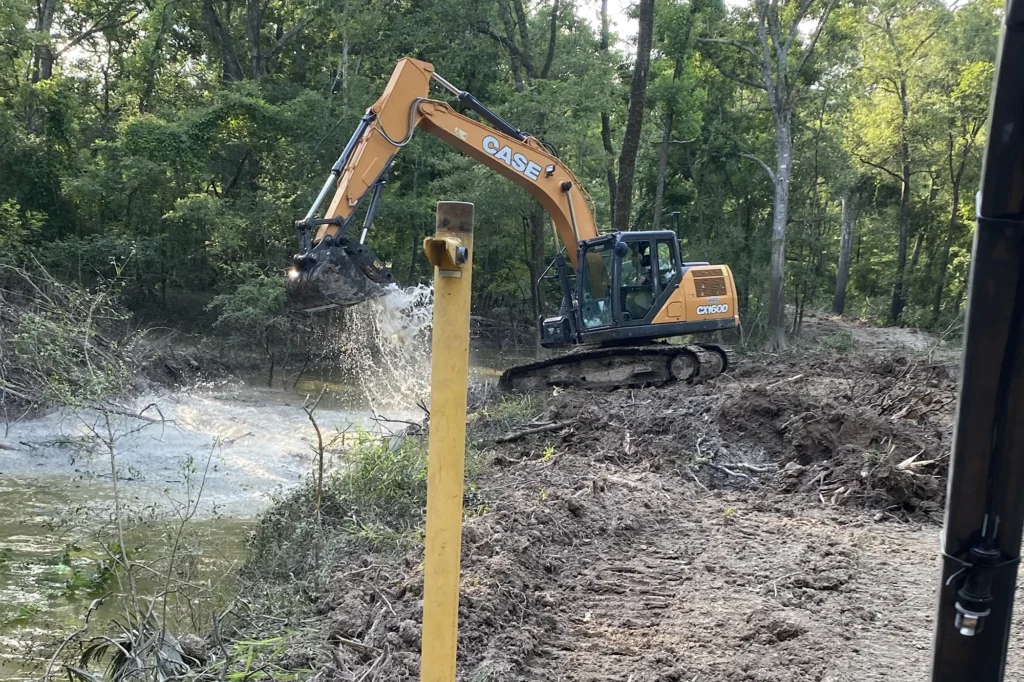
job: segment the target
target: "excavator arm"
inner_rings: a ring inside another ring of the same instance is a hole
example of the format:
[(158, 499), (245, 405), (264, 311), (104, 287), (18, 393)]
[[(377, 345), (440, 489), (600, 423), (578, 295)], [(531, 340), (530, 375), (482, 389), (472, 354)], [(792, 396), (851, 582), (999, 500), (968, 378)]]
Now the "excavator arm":
[[(380, 293), (379, 287), (392, 281), (386, 268), (363, 244), (393, 158), (409, 142), (417, 128), (424, 130), (514, 182), (532, 195), (546, 210), (572, 264), (577, 266), (577, 242), (599, 236), (587, 196), (572, 173), (541, 141), (515, 128), (466, 92), (459, 90), (435, 73), (432, 64), (410, 58), (399, 61), (382, 96), (367, 111), (308, 214), (297, 225), (302, 249), (290, 274), (293, 298), (305, 299), (306, 308), (353, 305)], [(491, 124), (493, 128), (461, 114), (444, 101), (428, 98), (432, 79)], [(370, 202), (358, 242), (347, 230), (360, 205), (369, 196)], [(335, 192), (322, 218), (314, 218), (333, 186)]]

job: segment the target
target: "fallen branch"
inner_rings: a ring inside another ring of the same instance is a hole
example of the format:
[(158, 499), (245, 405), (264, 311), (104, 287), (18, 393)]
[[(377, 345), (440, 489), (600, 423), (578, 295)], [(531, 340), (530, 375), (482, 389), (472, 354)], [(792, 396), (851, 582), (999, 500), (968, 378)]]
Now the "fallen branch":
[(804, 378), (806, 374), (799, 374), (792, 377), (774, 382), (771, 384), (766, 385), (765, 389), (771, 389), (785, 383), (792, 383), (800, 380)]
[(733, 462), (729, 464), (729, 466), (735, 467), (758, 473), (768, 473), (774, 471), (776, 468), (769, 466), (761, 466), (750, 464), (743, 462)]
[(7, 386), (0, 385), (0, 391), (10, 394), (23, 400), (27, 402), (33, 402), (32, 398), (25, 394), (15, 390)]
[(747, 474), (741, 472), (737, 472), (730, 469), (724, 466), (709, 462), (707, 464), (713, 468), (734, 477), (745, 478), (750, 481), (754, 482), (753, 478)]
[(700, 487), (707, 493), (710, 494), (710, 490), (707, 486), (703, 484), (690, 467), (686, 467), (686, 470), (693, 479), (696, 484)]
[[(174, 423), (176, 420), (164, 418), (156, 403), (151, 403), (141, 410), (137, 412), (132, 412), (112, 406), (109, 403), (102, 408), (102, 411), (133, 419), (144, 421), (154, 424)], [(160, 415), (160, 419), (146, 416), (144, 413), (152, 408)]]
[(359, 651), (366, 652), (381, 653), (381, 650), (372, 646), (364, 644), (358, 641), (339, 636), (334, 637), (338, 643), (343, 644)]
[(571, 425), (571, 422), (556, 422), (510, 433), (496, 439), (495, 443), (507, 443), (529, 435), (534, 435), (547, 432), (556, 431)]

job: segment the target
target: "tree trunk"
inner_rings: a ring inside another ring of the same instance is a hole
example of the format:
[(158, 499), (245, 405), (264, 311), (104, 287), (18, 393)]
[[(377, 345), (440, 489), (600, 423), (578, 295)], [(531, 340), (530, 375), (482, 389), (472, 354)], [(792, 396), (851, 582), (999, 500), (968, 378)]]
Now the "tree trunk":
[(743, 253), (741, 257), (742, 271), (741, 282), (737, 284), (739, 291), (737, 292), (739, 309), (741, 319), (749, 313), (749, 305), (753, 264), (754, 258), (752, 253), (755, 236), (755, 226), (752, 217), (751, 199), (749, 194), (744, 197), (742, 204), (744, 225), (743, 234)]
[[(925, 229), (919, 228), (915, 237), (915, 244), (911, 254), (908, 275), (908, 279), (912, 278), (917, 271), (917, 267), (920, 261), (923, 248), (926, 244), (930, 244), (931, 240)], [(938, 195), (941, 178), (941, 172), (931, 174), (931, 187), (927, 201), (927, 206), (930, 206), (936, 199)]]
[(217, 46), (222, 62), (222, 78), (223, 82), (239, 81), (243, 80), (244, 76), (241, 64), (237, 56), (231, 36), (221, 20), (213, 4), (213, 0), (203, 0), (203, 13), (207, 23), (207, 31), (210, 38)]
[(853, 206), (853, 197), (850, 190), (846, 190), (842, 196), (841, 231), (840, 251), (837, 278), (832, 307), (833, 312), (837, 314), (843, 314), (845, 310), (845, 298), (848, 281), (852, 248), (856, 222)]
[(52, 75), (55, 56), (50, 41), (57, 0), (43, 0), (37, 4), (37, 9), (35, 30), (43, 40), (34, 47), (32, 81), (34, 83), (50, 79)]
[[(659, 230), (663, 210), (664, 188), (668, 154), (674, 117), (674, 106), (670, 103), (666, 108), (663, 134), (659, 156), (654, 209), (651, 230)], [(683, 62), (682, 58), (677, 58), (673, 75), (673, 82), (679, 81), (682, 72)]]
[(554, 0), (551, 9), (548, 49), (546, 54), (545, 61), (540, 74), (541, 78), (546, 79), (549, 77), (550, 71), (554, 61), (558, 24), (560, 0)]
[(264, 8), (260, 0), (247, 0), (246, 9), (246, 35), (248, 44), (250, 61), (250, 68), (253, 78), (258, 79), (266, 75), (266, 63), (261, 44), (261, 31), (263, 20)]
[[(606, 155), (606, 177), (609, 190), (609, 225), (614, 217), (614, 209), (616, 197), (616, 180), (614, 168), (614, 162), (615, 154), (611, 136), (610, 115), (606, 112), (601, 112), (601, 128), (602, 142)], [(602, 0), (601, 13), (601, 34), (600, 49), (607, 56), (609, 45), (608, 0)]]
[(950, 214), (948, 220), (945, 240), (939, 260), (936, 287), (934, 294), (932, 310), (932, 324), (936, 323), (940, 313), (948, 265), (949, 256), (954, 238), (958, 219), (959, 198), (961, 175), (953, 178), (951, 197)]
[(350, 47), (348, 39), (347, 23), (343, 33), (342, 58), (341, 65), (342, 99), (343, 111), (348, 112), (349, 92), (349, 75), (348, 71), (349, 63), (349, 51)]
[(155, 89), (156, 76), (161, 57), (165, 36), (172, 26), (176, 10), (176, 0), (172, 0), (165, 5), (162, 11), (160, 28), (157, 33), (151, 53), (148, 58), (143, 90), (139, 100), (138, 107), (139, 113), (145, 113), (150, 110), (151, 98)]
[[(691, 244), (699, 241), (699, 251), (706, 254), (708, 243), (704, 208), (706, 199), (702, 197), (695, 202), (697, 231), (697, 235), (699, 239), (695, 240), (691, 237)], [(698, 177), (697, 172), (699, 167), (693, 155), (691, 146), (687, 145), (685, 152), (690, 179), (695, 187), (700, 187), (702, 179)], [(728, 171), (726, 170), (726, 177), (729, 177)], [(730, 178), (730, 186), (733, 184)], [(681, 238), (683, 235), (677, 235)], [(749, 195), (746, 200), (749, 200)]]
[[(499, 3), (499, 9), (504, 27), (506, 40), (511, 44), (515, 44), (515, 24), (509, 7), (507, 1), (504, 0)], [(522, 74), (522, 60), (518, 53), (510, 53), (510, 64), (514, 79), (516, 92), (523, 93), (525, 86)]]
[(890, 315), (891, 324), (898, 324), (906, 303), (906, 269), (909, 233), (911, 186), (910, 152), (907, 129), (909, 110), (907, 80), (905, 75), (900, 82), (901, 117), (902, 115), (900, 155), (902, 190), (900, 202), (899, 225), (899, 237), (896, 270)]
[(921, 251), (925, 240), (925, 229), (919, 229), (915, 238), (915, 243), (910, 260), (909, 269), (909, 276), (913, 276), (919, 263)]
[(639, 0), (639, 28), (636, 59), (632, 76), (626, 126), (618, 163), (618, 180), (613, 215), (613, 229), (624, 231), (629, 229), (636, 164), (643, 122), (653, 36), (655, 0)]
[[(890, 315), (891, 324), (898, 324), (906, 303), (906, 271), (909, 234), (911, 178), (909, 162), (903, 161), (902, 166), (902, 187), (900, 203), (899, 224), (899, 236), (895, 277)], [(903, 144), (905, 153), (907, 145)]]
[(522, 50), (522, 62), (525, 70), (530, 78), (536, 78), (538, 75), (533, 62), (533, 52), (530, 38), (528, 30), (528, 20), (523, 2), (523, 0), (511, 0), (516, 14), (516, 24), (521, 42)]
[(606, 113), (601, 113), (601, 124), (602, 142), (607, 156), (606, 161), (606, 178), (609, 190), (609, 222), (612, 222), (614, 215), (614, 209), (616, 201), (616, 179), (614, 167), (614, 162), (615, 154), (612, 142), (610, 123), (610, 116)]
[(791, 174), (792, 143), (789, 111), (783, 111), (776, 117), (777, 161), (774, 176), (774, 193), (771, 250), (770, 295), (767, 346), (769, 350), (784, 350), (787, 346), (785, 334), (786, 326), (784, 288), (785, 264), (785, 240), (788, 215), (788, 197)]
[[(53, 65), (55, 57), (50, 43), (53, 20), (56, 7), (56, 0), (43, 0), (37, 3), (35, 29), (41, 41), (32, 48), (32, 61), (31, 82), (36, 83), (42, 80), (47, 80), (52, 77)], [(30, 92), (26, 103), (26, 126), (30, 133), (40, 133), (39, 118), (36, 113), (36, 96), (34, 92)]]
[(953, 311), (954, 317), (959, 317), (961, 313), (961, 308), (964, 302), (966, 296), (967, 282), (966, 277), (964, 281), (958, 289), (954, 299), (954, 306)]
[(807, 296), (807, 283), (806, 278), (801, 285), (800, 290), (797, 294), (794, 309), (794, 316), (791, 331), (792, 336), (799, 336), (802, 327), (803, 315), (805, 305)]

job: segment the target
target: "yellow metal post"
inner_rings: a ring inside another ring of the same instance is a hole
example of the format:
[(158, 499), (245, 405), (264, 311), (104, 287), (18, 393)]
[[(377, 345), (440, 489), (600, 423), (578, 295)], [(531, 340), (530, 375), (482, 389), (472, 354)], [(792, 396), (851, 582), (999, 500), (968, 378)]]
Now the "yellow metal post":
[(439, 202), (436, 208), (436, 236), (424, 240), (424, 251), (435, 268), (432, 343), (427, 509), (421, 665), (421, 682), (455, 682), (456, 670), (466, 419), (474, 204), (459, 202)]

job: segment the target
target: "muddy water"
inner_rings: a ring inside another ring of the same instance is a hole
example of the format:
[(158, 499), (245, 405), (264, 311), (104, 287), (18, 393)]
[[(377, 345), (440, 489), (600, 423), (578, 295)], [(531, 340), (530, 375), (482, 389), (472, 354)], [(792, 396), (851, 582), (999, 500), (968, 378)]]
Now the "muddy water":
[[(243, 559), (247, 524), (278, 494), (300, 483), (310, 470), (312, 427), (301, 406), (308, 395), (330, 386), (316, 414), (321, 428), (347, 431), (401, 429), (372, 411), (360, 390), (328, 383), (330, 377), (310, 377), (294, 391), (270, 390), (238, 381), (183, 391), (141, 395), (125, 412), (142, 413), (143, 419), (116, 414), (112, 420), (119, 491), (127, 528), (125, 544), (142, 560), (165, 551), (181, 510), (196, 507), (195, 520), (189, 524), (189, 557), (194, 575), (215, 584)], [(112, 520), (114, 498), (109, 454), (96, 432), (105, 437), (107, 425), (102, 414), (56, 411), (40, 417), (0, 426), (0, 679), (31, 679), (39, 677), (31, 665), (61, 632), (77, 627), (92, 600), (108, 592), (114, 593), (94, 615), (97, 619), (119, 612), (117, 577), (104, 573), (111, 560), (102, 546), (117, 540)], [(386, 416), (392, 419), (420, 418), (412, 410), (393, 409)], [(143, 576), (138, 587), (143, 594), (158, 586)]]

